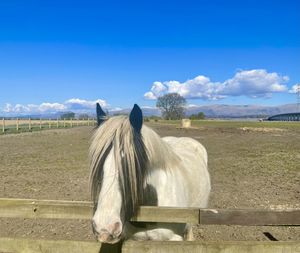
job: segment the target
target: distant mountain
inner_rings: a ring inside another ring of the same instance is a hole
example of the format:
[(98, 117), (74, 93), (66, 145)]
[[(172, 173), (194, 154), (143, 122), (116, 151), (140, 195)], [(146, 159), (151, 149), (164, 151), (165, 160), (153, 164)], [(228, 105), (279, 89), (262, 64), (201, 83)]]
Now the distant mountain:
[(199, 112), (203, 112), (206, 116), (211, 117), (233, 117), (231, 118), (240, 117), (261, 117), (265, 116), (265, 117), (277, 114), (293, 112), (297, 112), (297, 104), (285, 104), (287, 105), (273, 106), (251, 105), (211, 105), (195, 106), (191, 106), (186, 110), (186, 114), (189, 115), (194, 114)]
[[(202, 112), (208, 117), (223, 118), (252, 117), (267, 117), (273, 115), (282, 113), (297, 112), (297, 104), (289, 104), (277, 106), (248, 105), (234, 105), (216, 104), (212, 105), (190, 106), (186, 108), (186, 115), (189, 116), (192, 114), (197, 114), (198, 112)], [(161, 114), (160, 110), (156, 108), (148, 107), (142, 107), (143, 114), (146, 116), (160, 116)], [(113, 115), (124, 114), (128, 114), (131, 109), (123, 109), (115, 111), (109, 113)]]
[[(160, 116), (161, 114), (160, 110), (158, 108), (154, 107), (141, 107), (144, 116)], [(125, 109), (124, 109), (109, 111), (110, 116), (111, 115), (128, 115), (130, 112), (132, 108), (127, 108)]]
[[(217, 104), (213, 105), (191, 105), (186, 108), (186, 115), (189, 116), (192, 114), (196, 114), (199, 112), (203, 112), (207, 117), (216, 118), (232, 118), (255, 117), (259, 117), (261, 118), (283, 113), (297, 112), (297, 104), (288, 104), (276, 106), (250, 105), (234, 105)], [(57, 112), (53, 113), (34, 115), (24, 115), (20, 116), (14, 115), (14, 117), (25, 118), (42, 118), (53, 119), (60, 118), (61, 115), (68, 112)], [(160, 116), (161, 114), (160, 110), (154, 107), (149, 107), (145, 106), (141, 107), (144, 115), (147, 116)], [(109, 113), (111, 115), (120, 115), (122, 114), (127, 115), (131, 112), (131, 108), (127, 108), (123, 109), (118, 109), (110, 110)], [(86, 112), (91, 117), (95, 117), (95, 111)], [(76, 116), (80, 115), (80, 113), (76, 113)]]

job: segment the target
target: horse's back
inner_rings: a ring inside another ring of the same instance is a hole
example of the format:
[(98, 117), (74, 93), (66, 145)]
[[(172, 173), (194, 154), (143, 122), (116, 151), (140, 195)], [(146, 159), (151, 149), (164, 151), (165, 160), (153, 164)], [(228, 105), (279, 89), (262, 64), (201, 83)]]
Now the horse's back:
[(162, 140), (168, 143), (177, 154), (181, 157), (186, 153), (189, 153), (194, 156), (195, 155), (199, 156), (204, 159), (204, 162), (207, 166), (207, 152), (204, 146), (199, 142), (194, 139), (187, 137), (178, 137), (169, 136), (162, 138)]
[(178, 165), (180, 174), (185, 187), (186, 195), (188, 202), (188, 206), (193, 207), (207, 207), (208, 198), (210, 191), (210, 178), (207, 166), (207, 153), (205, 148), (202, 144), (195, 140), (191, 138), (183, 137), (164, 137), (162, 140), (168, 143), (175, 153), (179, 156), (181, 161)]

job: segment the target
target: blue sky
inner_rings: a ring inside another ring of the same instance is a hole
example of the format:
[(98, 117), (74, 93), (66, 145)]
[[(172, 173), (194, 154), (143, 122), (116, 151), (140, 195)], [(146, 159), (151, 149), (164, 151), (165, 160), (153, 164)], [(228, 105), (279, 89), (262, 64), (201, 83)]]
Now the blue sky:
[(272, 1), (223, 1), (219, 0), (187, 1), (24, 1), (5, 0), (0, 2), (0, 114), (22, 113), (80, 108), (92, 108), (95, 101), (99, 101), (107, 108), (130, 107), (135, 103), (145, 106), (154, 106), (158, 96), (175, 91), (186, 97), (189, 104), (253, 104), (276, 105), (296, 102), (295, 84), (300, 82), (300, 0)]

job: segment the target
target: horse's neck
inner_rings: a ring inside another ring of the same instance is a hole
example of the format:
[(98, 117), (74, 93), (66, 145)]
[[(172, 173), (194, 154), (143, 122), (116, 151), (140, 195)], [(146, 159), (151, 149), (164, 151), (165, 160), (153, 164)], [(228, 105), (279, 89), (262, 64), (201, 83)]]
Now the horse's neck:
[(146, 126), (143, 126), (142, 134), (143, 136), (144, 143), (148, 153), (148, 155), (150, 166), (149, 170), (150, 169), (154, 168), (159, 169), (170, 169), (175, 167), (176, 163), (178, 164), (179, 158), (170, 145), (164, 141), (161, 137), (150, 128)]

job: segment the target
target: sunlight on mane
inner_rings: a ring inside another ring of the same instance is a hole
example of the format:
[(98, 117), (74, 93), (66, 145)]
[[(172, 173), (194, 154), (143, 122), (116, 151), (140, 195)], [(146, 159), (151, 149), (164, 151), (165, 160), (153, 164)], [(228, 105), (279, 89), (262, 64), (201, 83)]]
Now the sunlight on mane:
[(123, 196), (125, 208), (132, 213), (137, 206), (143, 203), (143, 190), (145, 186), (145, 176), (148, 172), (149, 167), (153, 168), (168, 169), (174, 168), (179, 159), (171, 149), (167, 143), (163, 142), (159, 136), (151, 129), (144, 125), (140, 134), (134, 131), (127, 116), (117, 116), (109, 119), (102, 124), (95, 132), (92, 138), (92, 142), (90, 148), (91, 173), (90, 174), (90, 187), (93, 201), (97, 204), (97, 198), (101, 188), (101, 183), (103, 175), (103, 165), (110, 151), (114, 151), (115, 168), (118, 172)]

